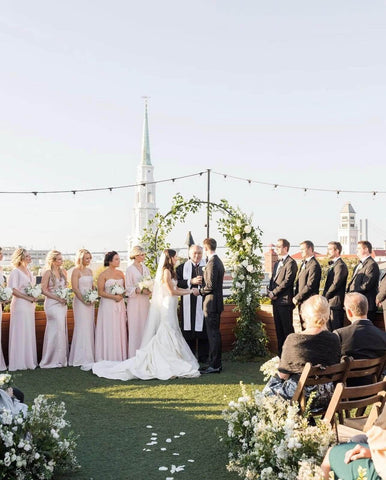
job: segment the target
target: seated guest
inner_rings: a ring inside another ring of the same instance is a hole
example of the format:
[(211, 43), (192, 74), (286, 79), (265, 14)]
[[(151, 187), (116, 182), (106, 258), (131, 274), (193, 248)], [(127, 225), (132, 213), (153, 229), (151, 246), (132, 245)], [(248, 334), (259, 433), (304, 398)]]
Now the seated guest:
[[(340, 345), (337, 336), (327, 330), (326, 324), (329, 319), (330, 309), (328, 302), (325, 298), (319, 295), (314, 295), (304, 302), (301, 309), (301, 313), (305, 323), (305, 330), (300, 333), (293, 333), (288, 336), (284, 343), (278, 370), (278, 376), (273, 377), (264, 389), (266, 394), (277, 394), (287, 399), (291, 399), (296, 389), (300, 375), (306, 363), (309, 362), (313, 365), (329, 366), (340, 362)], [(318, 410), (326, 407), (332, 395), (334, 387), (332, 383), (306, 387), (306, 398), (314, 391), (318, 392), (314, 403), (311, 410)]]
[(386, 353), (386, 333), (374, 326), (372, 322), (367, 319), (368, 307), (368, 302), (365, 296), (356, 292), (346, 294), (344, 304), (347, 318), (351, 323), (351, 325), (335, 330), (334, 333), (339, 337), (341, 344), (341, 355), (351, 356), (355, 359), (366, 359), (381, 357)]
[(365, 479), (370, 480), (386, 480), (386, 408), (382, 412), (372, 428), (367, 432), (367, 442), (356, 443), (350, 442), (334, 446), (329, 449), (321, 466), (326, 480), (330, 479), (330, 471), (334, 472), (334, 478), (340, 478), (346, 480), (355, 480), (359, 479), (358, 466), (366, 469)]

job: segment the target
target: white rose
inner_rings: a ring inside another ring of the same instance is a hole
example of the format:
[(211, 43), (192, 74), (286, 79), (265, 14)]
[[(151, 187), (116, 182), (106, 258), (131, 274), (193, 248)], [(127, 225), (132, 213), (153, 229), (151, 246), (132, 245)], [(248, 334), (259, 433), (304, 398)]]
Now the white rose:
[(246, 268), (248, 272), (252, 273), (254, 270), (254, 269), (253, 265), (248, 265)]
[(241, 235), (240, 234), (236, 234), (234, 238), (235, 238), (236, 241), (239, 241), (241, 239)]
[(244, 232), (246, 233), (250, 233), (252, 229), (253, 228), (249, 225), (248, 225), (244, 227)]

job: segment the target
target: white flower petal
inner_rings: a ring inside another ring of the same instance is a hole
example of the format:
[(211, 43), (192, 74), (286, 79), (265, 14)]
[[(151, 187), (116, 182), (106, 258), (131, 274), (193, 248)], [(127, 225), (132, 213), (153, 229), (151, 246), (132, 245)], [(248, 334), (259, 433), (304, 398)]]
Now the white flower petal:
[(172, 441), (172, 439), (171, 438), (167, 438), (165, 441), (167, 442), (165, 443), (171, 443)]
[(162, 466), (158, 468), (160, 469), (158, 470), (163, 471), (167, 471), (168, 469), (168, 467)]
[(185, 435), (185, 432), (180, 432), (178, 433), (182, 436)]
[(152, 425), (148, 425), (145, 427), (149, 429), (153, 428)]
[(174, 435), (174, 438), (180, 438), (180, 435)]
[(193, 459), (187, 459), (189, 460), (187, 461), (192, 463), (196, 461)]
[(164, 447), (160, 448), (161, 451), (165, 451), (168, 450)]
[(176, 452), (174, 452), (173, 455), (175, 456), (179, 456), (180, 454)]

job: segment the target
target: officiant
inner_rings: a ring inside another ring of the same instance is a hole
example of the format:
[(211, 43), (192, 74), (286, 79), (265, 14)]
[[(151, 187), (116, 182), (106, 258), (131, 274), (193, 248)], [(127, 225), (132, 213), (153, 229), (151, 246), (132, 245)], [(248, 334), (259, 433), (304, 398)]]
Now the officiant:
[[(181, 300), (182, 321), (181, 328), (184, 337), (192, 351), (200, 363), (206, 363), (208, 359), (208, 341), (204, 319), (202, 303), (203, 301), (201, 296), (195, 296), (192, 294), (183, 296)], [(187, 288), (196, 287), (202, 285), (203, 279), (203, 270), (206, 262), (202, 259), (203, 251), (202, 247), (192, 244), (189, 248), (189, 259), (184, 263), (178, 266), (176, 270), (177, 276), (177, 286), (180, 288)]]

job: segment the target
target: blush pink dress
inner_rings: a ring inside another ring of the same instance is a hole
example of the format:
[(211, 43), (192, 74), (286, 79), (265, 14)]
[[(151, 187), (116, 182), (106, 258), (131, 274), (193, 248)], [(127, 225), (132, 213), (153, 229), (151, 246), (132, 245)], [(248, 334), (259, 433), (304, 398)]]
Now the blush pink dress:
[[(6, 366), (2, 350), (1, 336), (2, 324), (2, 305), (0, 302), (0, 371), (6, 370)], [(1, 266), (0, 268), (0, 284), (2, 287), (3, 283), (3, 272)]]
[[(124, 301), (117, 302), (112, 299), (101, 297), (97, 318), (97, 323), (95, 333), (95, 360), (99, 361), (103, 360), (120, 361), (127, 359), (127, 325), (126, 310)], [(123, 286), (123, 279), (108, 279), (105, 283), (105, 291), (110, 294), (110, 289), (116, 282)]]
[[(94, 333), (95, 329), (94, 312), (95, 312), (94, 305), (84, 305), (75, 295), (73, 302), (74, 324), (74, 329), (69, 358), (69, 366), (80, 366), (94, 362)], [(79, 289), (82, 295), (83, 295), (93, 287), (93, 277), (90, 275), (79, 276)]]
[[(47, 320), (43, 346), (42, 359), (40, 363), (40, 368), (55, 368), (67, 366), (68, 345), (67, 324), (67, 305), (64, 305), (56, 300), (46, 297), (44, 305)], [(65, 287), (65, 281), (62, 277), (59, 281), (56, 277), (54, 285), (50, 278), (48, 288), (54, 295), (56, 289), (60, 287)]]
[[(37, 363), (36, 336), (35, 331), (35, 304), (27, 300), (13, 296), (10, 309), (9, 355), (9, 371), (32, 369), (36, 369)], [(10, 275), (8, 283), (9, 287), (17, 290), (21, 293), (25, 294), (25, 289), (29, 284), (34, 285), (35, 280), (31, 272), (25, 273), (17, 268), (15, 268)]]
[(143, 265), (143, 276), (134, 265), (130, 265), (127, 269), (126, 274), (126, 286), (128, 298), (127, 306), (128, 329), (129, 333), (128, 354), (129, 358), (135, 356), (136, 352), (140, 347), (147, 318), (150, 304), (148, 295), (140, 294), (136, 294), (135, 290), (141, 280), (145, 277), (150, 276), (150, 273), (147, 267)]

